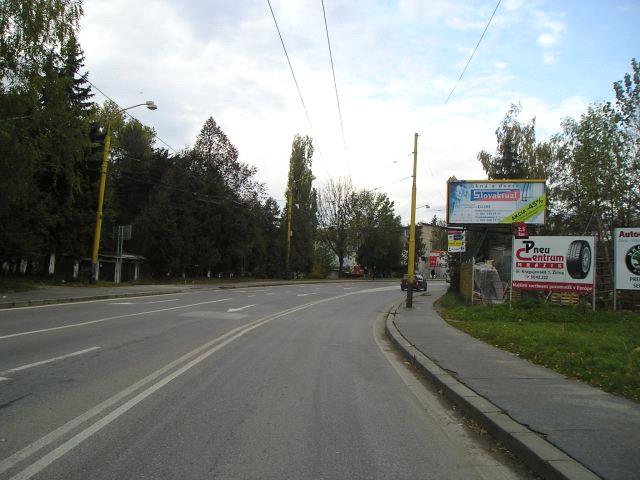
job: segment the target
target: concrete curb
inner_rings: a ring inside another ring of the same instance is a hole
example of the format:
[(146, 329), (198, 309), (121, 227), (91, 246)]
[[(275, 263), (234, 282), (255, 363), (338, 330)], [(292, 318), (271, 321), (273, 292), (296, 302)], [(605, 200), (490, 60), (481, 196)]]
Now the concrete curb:
[(22, 301), (0, 303), (0, 309), (7, 309), (34, 306), (48, 305), (80, 302), (87, 301), (103, 300), (123, 298), (164, 295), (181, 293), (185, 290), (177, 290), (172, 292), (162, 291), (154, 291), (116, 294), (76, 297), (45, 299), (41, 299)]
[(466, 414), (481, 425), (492, 436), (519, 458), (536, 474), (548, 480), (597, 480), (601, 478), (539, 435), (523, 425), (513, 420), (505, 411), (471, 389), (422, 353), (402, 335), (394, 323), (395, 315), (404, 301), (394, 304), (386, 313), (385, 329), (388, 336), (401, 353), (416, 367), (425, 378), (444, 394), (447, 399), (456, 405)]
[[(342, 283), (365, 282), (369, 282), (373, 283), (378, 281), (382, 282), (386, 280), (349, 280), (346, 279), (342, 280), (312, 280), (308, 281), (302, 280), (296, 281), (280, 282), (245, 284), (240, 283), (236, 284), (221, 285), (216, 288), (223, 289), (230, 289), (253, 288), (280, 286), (302, 285), (315, 284), (337, 284)], [(389, 279), (393, 281), (397, 279)]]

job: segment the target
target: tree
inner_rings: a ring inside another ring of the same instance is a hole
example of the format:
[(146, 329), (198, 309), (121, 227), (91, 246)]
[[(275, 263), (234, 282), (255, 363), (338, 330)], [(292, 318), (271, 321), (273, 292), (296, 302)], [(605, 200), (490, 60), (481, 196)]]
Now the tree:
[(353, 228), (356, 234), (357, 248), (357, 262), (375, 274), (389, 274), (400, 262), (402, 250), (402, 230), (400, 216), (396, 215), (394, 209), (394, 204), (386, 194), (367, 190), (362, 190), (356, 194), (354, 205)]
[(79, 21), (83, 13), (81, 0), (35, 0), (26, 2), (22, 0), (3, 0), (1, 9), (0, 22), (0, 88), (5, 89), (21, 88), (25, 83), (29, 83), (34, 74), (41, 71), (41, 67), (46, 63), (46, 58), (52, 54), (59, 53), (62, 47), (74, 36), (79, 26)]
[(287, 201), (284, 213), (289, 207), (289, 202), (292, 201), (292, 231), (290, 261), (290, 271), (295, 272), (301, 272), (308, 273), (312, 267), (316, 226), (317, 222), (317, 194), (312, 185), (314, 178), (312, 171), (313, 144), (311, 138), (306, 136), (295, 135), (292, 146), (286, 195)]
[(497, 151), (494, 156), (483, 150), (478, 154), (478, 158), (489, 179), (511, 179), (534, 178), (546, 178), (547, 174), (549, 161), (548, 148), (545, 144), (537, 144), (535, 133), (535, 118), (528, 123), (523, 125), (518, 118), (521, 109), (519, 105), (512, 104), (496, 132), (497, 142)]
[(338, 275), (342, 277), (345, 256), (353, 251), (353, 236), (351, 228), (354, 206), (355, 192), (349, 177), (334, 179), (329, 179), (327, 183), (320, 191), (318, 197), (318, 214), (319, 236), (322, 242), (328, 246), (338, 259)]

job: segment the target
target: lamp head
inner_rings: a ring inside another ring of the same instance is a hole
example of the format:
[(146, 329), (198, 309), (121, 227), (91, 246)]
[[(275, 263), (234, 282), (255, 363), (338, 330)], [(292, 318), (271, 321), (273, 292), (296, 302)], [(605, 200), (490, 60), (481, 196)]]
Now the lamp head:
[(155, 110), (158, 108), (154, 101), (153, 101), (150, 100), (145, 102), (146, 105), (149, 110)]

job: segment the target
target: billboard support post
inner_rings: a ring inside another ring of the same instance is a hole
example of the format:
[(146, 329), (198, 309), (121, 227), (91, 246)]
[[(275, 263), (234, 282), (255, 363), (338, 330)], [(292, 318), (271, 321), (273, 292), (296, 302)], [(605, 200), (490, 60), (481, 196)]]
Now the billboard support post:
[[(510, 285), (509, 298), (509, 310), (513, 309), (512, 308), (513, 286), (514, 267), (514, 263), (512, 260), (511, 265)], [(511, 255), (513, 259), (514, 243), (514, 237), (512, 233), (512, 241), (511, 250), (512, 252)]]
[(475, 280), (475, 267), (474, 269), (475, 263), (475, 257), (472, 257), (471, 260), (471, 306), (475, 305), (474, 304)]
[(596, 262), (597, 256), (597, 249), (594, 248), (593, 269), (593, 279), (592, 300), (592, 308), (595, 313), (596, 307), (596, 276), (597, 260)]
[(614, 277), (614, 282), (613, 299), (613, 310), (615, 311), (617, 308), (617, 290), (615, 287), (615, 279)]

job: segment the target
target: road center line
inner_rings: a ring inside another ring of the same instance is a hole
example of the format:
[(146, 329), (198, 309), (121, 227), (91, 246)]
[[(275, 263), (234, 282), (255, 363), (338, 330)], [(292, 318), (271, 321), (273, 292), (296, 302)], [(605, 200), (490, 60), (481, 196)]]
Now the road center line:
[(0, 474), (26, 459), (53, 442), (104, 411), (187, 360), (213, 345), (218, 344), (180, 368), (149, 387), (61, 445), (36, 461), (9, 480), (28, 480), (79, 444), (132, 408), (153, 393), (177, 377), (236, 339), (255, 329), (276, 319), (319, 304), (358, 294), (393, 290), (397, 287), (381, 287), (347, 293), (311, 302), (264, 317), (244, 326), (238, 327), (200, 346), (113, 396), (41, 438), (33, 442), (26, 447), (0, 462)]
[(149, 314), (191, 307), (201, 305), (215, 303), (230, 300), (230, 298), (225, 298), (216, 300), (197, 303), (148, 311), (122, 315), (113, 316), (84, 322), (48, 328), (17, 333), (0, 336), (0, 340), (17, 337), (65, 329), (77, 327), (104, 322), (111, 320)]
[(0, 374), (4, 375), (28, 369), (34, 367), (46, 364), (51, 363), (69, 358), (100, 349), (102, 347), (94, 346), (89, 348), (74, 352), (64, 355), (33, 363), (25, 365), (2, 371), (0, 371)]

